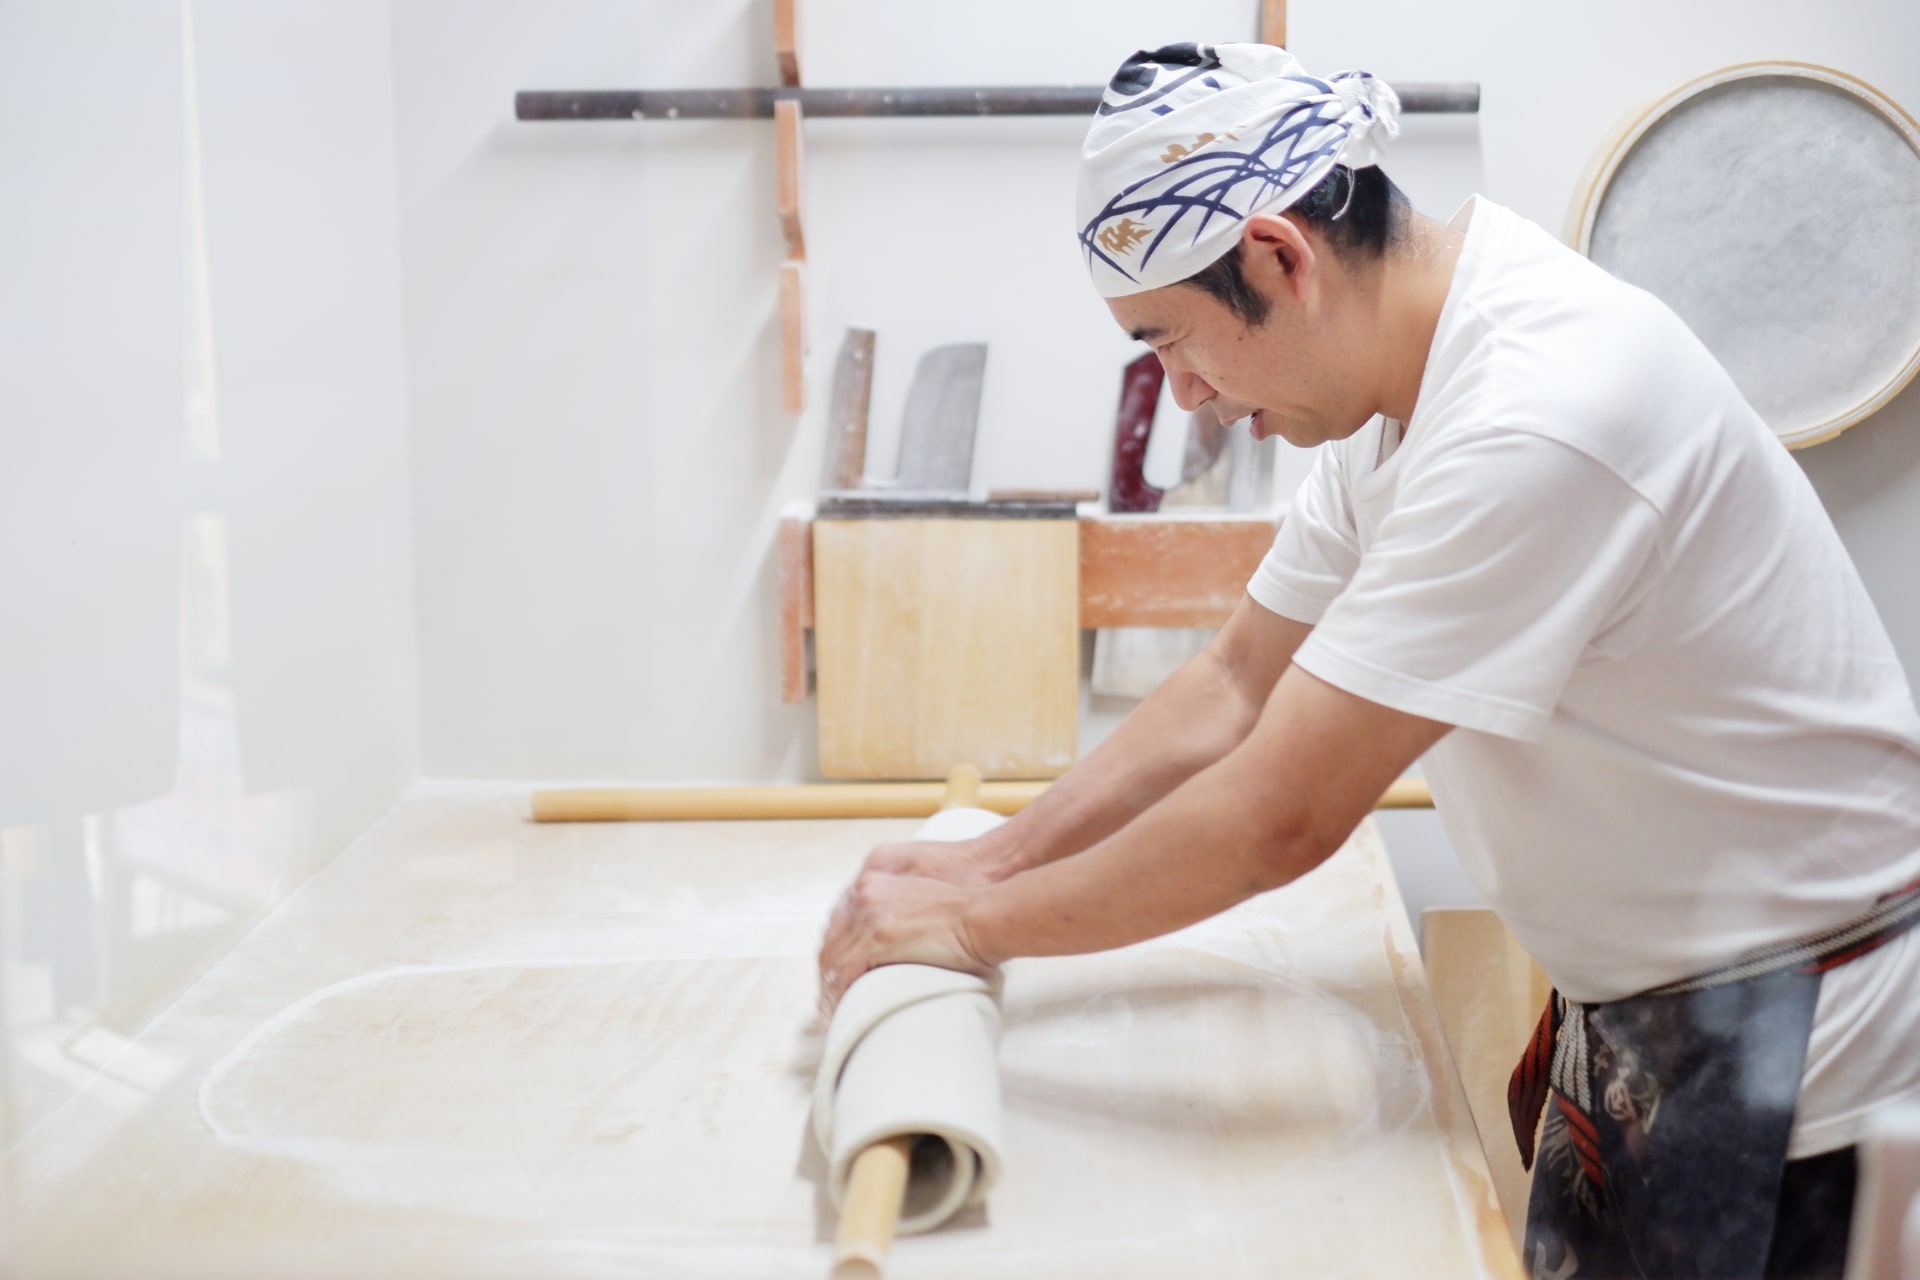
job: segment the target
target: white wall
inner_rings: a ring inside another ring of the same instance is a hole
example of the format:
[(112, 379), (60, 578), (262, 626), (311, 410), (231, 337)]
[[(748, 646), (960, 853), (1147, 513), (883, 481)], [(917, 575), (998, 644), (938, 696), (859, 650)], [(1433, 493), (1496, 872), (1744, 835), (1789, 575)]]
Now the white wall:
[(264, 6), (237, 0), (111, 3), (40, 0), (0, 7), (0, 543), (0, 927), (9, 1119), (29, 1124), (197, 974), (296, 881), (366, 827), (418, 772), (418, 726), (388, 15), (384, 0)]
[(801, 718), (778, 705), (766, 619), (765, 530), (758, 525), (792, 434), (773, 389), (772, 149), (768, 129), (726, 122), (660, 131), (605, 124), (547, 127), (512, 122), (513, 91), (547, 84), (744, 83), (771, 75), (771, 57), (750, 40), (737, 6), (571, 2), (558, 4), (401, 3), (392, 10), (401, 192), (427, 771), (462, 776), (774, 774)]
[[(0, 28), (0, 148), (7, 195), (0, 205), (0, 464), (0, 609), (0, 826), (79, 814), (153, 794), (171, 781), (177, 718), (177, 533), (185, 489), (182, 354), (185, 345), (184, 202), (180, 20), (175, 7), (125, 3), (103, 16), (49, 3), (6, 10)], [(72, 83), (114, 83), (113, 95), (72, 94)], [(104, 16), (120, 39), (98, 42), (93, 24)]]
[[(819, 474), (823, 393), (842, 328), (860, 322), (879, 329), (873, 467), (887, 473), (913, 357), (935, 342), (980, 338), (992, 344), (975, 480), (982, 484), (1097, 484), (1126, 344), (1080, 279), (1072, 238), (1072, 161), (1081, 127), (1077, 120), (813, 122), (807, 131), (812, 407), (797, 423), (780, 414), (776, 380), (774, 164), (769, 123), (514, 123), (511, 94), (522, 88), (763, 84), (773, 79), (768, 3), (577, 0), (561, 5), (398, 3), (393, 12), (416, 488), (426, 769), (461, 776), (610, 776), (654, 780), (799, 778), (811, 769), (812, 712), (779, 703), (770, 553), (774, 514), (787, 499), (811, 496)], [(1138, 1), (1129, 4), (905, 6), (807, 3), (803, 61), (812, 84), (1101, 81), (1120, 39), (1174, 38), (1185, 23)], [(1248, 6), (1236, 2), (1190, 6), (1189, 20), (1243, 27)], [(1086, 41), (1080, 28), (1094, 18), (1138, 35)]]

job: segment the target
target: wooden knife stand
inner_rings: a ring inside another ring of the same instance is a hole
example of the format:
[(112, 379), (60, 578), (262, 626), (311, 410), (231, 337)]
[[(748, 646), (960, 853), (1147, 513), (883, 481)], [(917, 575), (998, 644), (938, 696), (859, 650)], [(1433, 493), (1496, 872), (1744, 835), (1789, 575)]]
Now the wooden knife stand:
[(1042, 778), (1060, 775), (1077, 757), (1082, 630), (1115, 626), (1218, 627), (1238, 603), (1277, 526), (1266, 516), (1083, 515), (1068, 519), (945, 516), (847, 519), (795, 514), (782, 520), (778, 539), (783, 699), (802, 703), (808, 693), (808, 631), (812, 632), (818, 698), (820, 775), (829, 779), (941, 778), (957, 763), (972, 763), (988, 778)]
[(820, 773), (834, 779), (943, 777), (956, 763), (972, 763), (988, 778), (1055, 777), (1076, 759), (1079, 684), (1077, 523), (1066, 519), (935, 516), (926, 518), (819, 519), (813, 523), (814, 617)]

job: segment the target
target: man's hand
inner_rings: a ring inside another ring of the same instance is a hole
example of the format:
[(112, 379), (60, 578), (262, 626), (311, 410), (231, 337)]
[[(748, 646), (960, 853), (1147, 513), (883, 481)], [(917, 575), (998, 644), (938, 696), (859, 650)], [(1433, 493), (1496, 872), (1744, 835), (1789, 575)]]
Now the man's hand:
[(869, 869), (862, 872), (835, 906), (819, 957), (822, 1013), (830, 1015), (848, 986), (871, 968), (890, 963), (922, 963), (980, 975), (990, 974), (994, 966), (982, 959), (967, 936), (964, 909), (970, 893), (979, 892), (922, 875), (892, 874)]
[(964, 889), (982, 887), (1005, 878), (1005, 873), (997, 868), (983, 841), (976, 839), (955, 841), (923, 840), (880, 845), (873, 849), (863, 867), (863, 874), (922, 876)]

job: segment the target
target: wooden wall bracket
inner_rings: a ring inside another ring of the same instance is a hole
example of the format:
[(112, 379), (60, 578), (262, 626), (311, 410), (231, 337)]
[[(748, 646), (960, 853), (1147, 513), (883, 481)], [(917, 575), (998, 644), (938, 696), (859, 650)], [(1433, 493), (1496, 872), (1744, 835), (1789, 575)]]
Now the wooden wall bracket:
[(773, 19), (773, 40), (780, 81), (783, 86), (797, 87), (802, 83), (798, 50), (798, 0), (774, 0)]
[(1261, 0), (1260, 13), (1260, 42), (1285, 48), (1287, 41), (1287, 0)]
[(781, 332), (781, 369), (783, 408), (790, 414), (802, 413), (805, 403), (805, 374), (804, 287), (805, 273), (803, 261), (787, 260), (780, 265), (778, 280), (778, 310)]
[(780, 623), (779, 643), (782, 677), (782, 701), (789, 703), (804, 703), (808, 694), (807, 635), (814, 624), (811, 521), (803, 517), (784, 517), (779, 521), (777, 547)]
[[(778, 313), (780, 330), (782, 406), (787, 414), (799, 415), (806, 405), (805, 261), (806, 255), (803, 219), (803, 111), (800, 102), (788, 98), (773, 104), (776, 135), (776, 211), (784, 240), (785, 256), (778, 275)], [(774, 0), (773, 41), (782, 86), (797, 89), (801, 84), (798, 51), (798, 0)]]
[(777, 211), (789, 260), (804, 260), (806, 255), (802, 217), (803, 191), (802, 127), (804, 114), (799, 101), (785, 100), (775, 104), (777, 175)]

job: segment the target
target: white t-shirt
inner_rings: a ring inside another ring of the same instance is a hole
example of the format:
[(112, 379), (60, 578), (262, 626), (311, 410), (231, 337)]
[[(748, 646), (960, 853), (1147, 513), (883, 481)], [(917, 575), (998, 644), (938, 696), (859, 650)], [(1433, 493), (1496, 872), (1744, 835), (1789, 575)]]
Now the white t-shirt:
[[(1612, 1000), (1703, 971), (1757, 946), (1800, 938), (1858, 916), (1880, 895), (1920, 878), (1920, 714), (1884, 627), (1810, 483), (1703, 346), (1662, 302), (1619, 281), (1509, 211), (1475, 197), (1453, 221), (1467, 233), (1403, 441), (1382, 460), (1382, 420), (1324, 448), (1248, 591), (1266, 609), (1315, 626), (1294, 660), (1318, 678), (1379, 704), (1458, 726), (1431, 751), (1425, 766), (1446, 831), (1471, 877), (1564, 994), (1582, 1002)], [(1920, 950), (1912, 934), (1825, 977), (1795, 1131), (1795, 1157), (1852, 1143), (1864, 1108), (1920, 1086)]]

